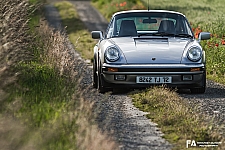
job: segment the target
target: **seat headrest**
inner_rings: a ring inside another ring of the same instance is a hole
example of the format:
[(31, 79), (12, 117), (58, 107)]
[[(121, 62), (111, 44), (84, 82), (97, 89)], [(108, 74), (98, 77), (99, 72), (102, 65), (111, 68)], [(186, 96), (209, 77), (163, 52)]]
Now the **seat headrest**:
[(137, 36), (137, 30), (135, 24), (133, 20), (123, 20), (121, 23), (119, 34), (119, 36)]
[(159, 27), (158, 31), (161, 32), (171, 33), (175, 33), (175, 26), (173, 21), (169, 20), (162, 20)]

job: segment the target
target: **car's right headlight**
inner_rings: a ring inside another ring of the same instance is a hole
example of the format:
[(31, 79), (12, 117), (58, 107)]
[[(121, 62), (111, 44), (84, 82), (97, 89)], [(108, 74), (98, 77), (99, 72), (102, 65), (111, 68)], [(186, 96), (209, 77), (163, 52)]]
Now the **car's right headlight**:
[(188, 59), (195, 62), (200, 60), (202, 57), (202, 51), (199, 47), (195, 46), (196, 47), (192, 47), (188, 50), (187, 55)]
[(120, 57), (120, 53), (118, 49), (116, 47), (112, 46), (110, 47), (108, 47), (105, 52), (105, 58), (109, 61), (113, 62), (118, 60)]

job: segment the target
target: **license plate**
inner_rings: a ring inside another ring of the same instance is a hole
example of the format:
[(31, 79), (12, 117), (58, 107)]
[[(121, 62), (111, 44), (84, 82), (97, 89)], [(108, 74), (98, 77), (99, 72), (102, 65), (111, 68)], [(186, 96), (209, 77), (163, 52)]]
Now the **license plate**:
[(157, 84), (168, 83), (172, 83), (172, 77), (155, 77), (141, 76), (137, 76), (136, 79), (136, 83), (142, 83)]

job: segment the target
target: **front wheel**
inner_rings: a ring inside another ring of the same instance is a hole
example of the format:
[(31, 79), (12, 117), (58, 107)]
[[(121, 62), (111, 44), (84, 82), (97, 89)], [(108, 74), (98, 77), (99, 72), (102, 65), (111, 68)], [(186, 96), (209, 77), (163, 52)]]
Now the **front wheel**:
[(98, 84), (98, 79), (97, 70), (97, 66), (96, 59), (94, 59), (93, 64), (93, 87), (96, 88), (97, 88)]
[(101, 93), (105, 93), (106, 91), (106, 90), (103, 85), (104, 80), (102, 79), (101, 74), (101, 68), (100, 66), (98, 70), (97, 83), (97, 88), (100, 94)]
[(100, 94), (101, 93), (105, 93), (106, 91), (106, 90), (102, 84), (104, 82), (102, 78), (101, 79), (101, 75), (99, 75), (98, 78), (98, 83), (97, 88)]

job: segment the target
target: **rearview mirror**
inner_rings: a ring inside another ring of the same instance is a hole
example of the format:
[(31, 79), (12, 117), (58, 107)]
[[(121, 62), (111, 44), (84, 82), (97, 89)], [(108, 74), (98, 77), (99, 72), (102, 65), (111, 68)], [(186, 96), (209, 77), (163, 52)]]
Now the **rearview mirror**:
[(157, 20), (155, 19), (144, 19), (143, 22), (145, 24), (157, 23)]

